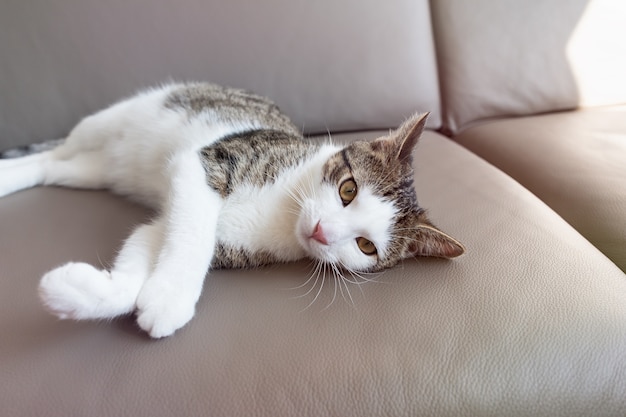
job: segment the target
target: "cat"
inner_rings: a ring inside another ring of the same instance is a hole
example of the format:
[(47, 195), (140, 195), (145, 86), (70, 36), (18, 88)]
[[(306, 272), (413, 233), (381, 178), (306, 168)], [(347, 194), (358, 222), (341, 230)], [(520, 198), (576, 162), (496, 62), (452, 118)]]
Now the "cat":
[(403, 259), (416, 256), (457, 257), (465, 251), (463, 245), (434, 226), (418, 204), (413, 182), (412, 152), (423, 130), (427, 114), (416, 114), (387, 135), (372, 141), (357, 141), (344, 146), (306, 139), (272, 101), (246, 91), (205, 83), (173, 83), (144, 91), (83, 119), (66, 138), (36, 153), (0, 160), (0, 197), (40, 184), (90, 189), (106, 189), (148, 205), (158, 213), (149, 223), (138, 226), (123, 244), (111, 270), (100, 269), (85, 263), (68, 263), (46, 273), (40, 281), (39, 294), (45, 308), (61, 319), (106, 319), (135, 312), (138, 325), (153, 338), (168, 337), (191, 320), (209, 268), (252, 268), (267, 264), (293, 261), (307, 257), (338, 270), (369, 272), (392, 267)]

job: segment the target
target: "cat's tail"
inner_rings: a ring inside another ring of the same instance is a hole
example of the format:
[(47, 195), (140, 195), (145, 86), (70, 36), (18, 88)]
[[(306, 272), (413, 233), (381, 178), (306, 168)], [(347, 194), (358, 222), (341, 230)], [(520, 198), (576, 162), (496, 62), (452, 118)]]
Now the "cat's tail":
[(10, 159), (22, 157), (33, 154), (40, 153), (46, 151), (51, 150), (61, 145), (66, 139), (55, 139), (53, 140), (48, 140), (43, 142), (32, 144), (24, 145), (6, 150), (0, 152), (0, 159)]
[(29, 145), (4, 151), (0, 153), (0, 197), (25, 189), (44, 184), (46, 177), (46, 164), (51, 158), (54, 149), (63, 143), (63, 140), (55, 140), (53, 141), (47, 141), (40, 144)]

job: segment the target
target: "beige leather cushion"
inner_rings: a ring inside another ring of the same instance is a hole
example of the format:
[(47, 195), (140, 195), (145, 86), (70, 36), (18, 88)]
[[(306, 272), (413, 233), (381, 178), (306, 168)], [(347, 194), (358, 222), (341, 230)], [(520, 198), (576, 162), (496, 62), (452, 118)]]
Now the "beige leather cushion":
[(312, 301), (321, 283), (300, 299), (314, 285), (311, 281), (298, 289), (286, 290), (303, 284), (312, 274), (307, 262), (250, 271), (224, 271), (210, 274), (194, 320), (172, 338), (154, 342), (141, 333), (131, 318), (99, 323), (61, 322), (43, 312), (36, 299), (38, 277), (49, 268), (72, 259), (108, 265), (119, 243), (146, 214), (143, 210), (102, 193), (36, 188), (0, 200), (0, 400), (3, 415), (88, 416), (273, 416), (521, 416), (624, 415), (626, 410), (626, 276), (565, 222), (521, 186), (452, 141), (428, 132), (417, 150), (417, 184), (420, 203), (429, 208), (435, 222), (465, 243), (469, 253), (454, 261), (427, 259), (410, 261), (382, 275), (366, 277), (381, 282), (338, 289), (335, 302), (326, 308), (336, 292), (332, 279), (325, 284), (315, 305), (299, 313)]
[(626, 272), (626, 106), (619, 106), (492, 122), (473, 127), (461, 133), (454, 139), (509, 174), (547, 203)]
[(445, 128), (453, 132), (474, 121), (505, 115), (526, 115), (554, 110), (601, 104), (626, 103), (626, 41), (626, 2), (615, 0), (556, 0), (527, 2), (515, 0), (438, 0), (432, 2), (435, 33), (437, 42), (443, 101), (445, 105)]
[(0, 148), (64, 136), (82, 117), (130, 94), (139, 88), (164, 82), (169, 79), (210, 81), (252, 90), (271, 97), (292, 116), (298, 126), (309, 132), (395, 127), (415, 111), (431, 111), (430, 126), (437, 127), (440, 123), (438, 84), (428, 0), (395, 0), (382, 7), (376, 3), (366, 4), (358, 0), (334, 1), (314, 1), (274, 0), (269, 3), (249, 0), (110, 1), (90, 0), (71, 2), (61, 0), (4, 1), (0, 5)]

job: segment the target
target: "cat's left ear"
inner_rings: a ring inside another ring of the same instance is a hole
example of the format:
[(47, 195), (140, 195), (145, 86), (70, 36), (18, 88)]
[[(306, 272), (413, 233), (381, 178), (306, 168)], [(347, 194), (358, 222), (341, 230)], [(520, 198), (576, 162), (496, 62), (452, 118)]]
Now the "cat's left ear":
[(415, 114), (402, 124), (395, 132), (395, 137), (397, 149), (397, 159), (402, 162), (411, 161), (412, 153), (424, 129), (429, 112), (421, 114)]
[(459, 242), (434, 226), (425, 224), (421, 224), (417, 227), (414, 239), (410, 244), (408, 249), (411, 256), (425, 256), (447, 258), (453, 258), (462, 255), (465, 251), (465, 247)]

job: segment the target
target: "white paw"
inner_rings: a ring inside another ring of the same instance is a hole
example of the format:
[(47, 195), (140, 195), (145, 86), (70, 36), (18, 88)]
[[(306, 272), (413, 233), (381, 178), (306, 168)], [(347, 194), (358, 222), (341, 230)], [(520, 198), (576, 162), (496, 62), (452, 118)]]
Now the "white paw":
[(89, 319), (93, 318), (98, 309), (98, 305), (109, 292), (110, 280), (109, 272), (98, 270), (89, 264), (81, 263), (68, 263), (47, 273), (42, 277), (39, 287), (39, 296), (47, 310), (61, 319)]
[(198, 296), (179, 289), (172, 288), (170, 285), (155, 281), (147, 281), (142, 289), (137, 300), (137, 322), (140, 327), (147, 332), (154, 338), (160, 338), (169, 336), (189, 322), (195, 314), (195, 306)]

